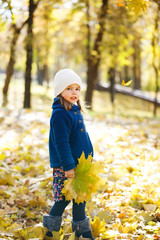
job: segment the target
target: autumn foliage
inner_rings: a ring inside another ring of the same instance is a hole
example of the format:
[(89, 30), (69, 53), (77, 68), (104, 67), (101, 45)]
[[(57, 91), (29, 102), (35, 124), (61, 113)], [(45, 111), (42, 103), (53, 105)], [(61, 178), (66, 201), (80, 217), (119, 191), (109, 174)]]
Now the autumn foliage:
[(120, 7), (124, 7), (128, 8), (128, 10), (133, 12), (137, 15), (143, 12), (145, 12), (150, 2), (149, 0), (118, 0), (117, 5)]
[(75, 170), (75, 178), (66, 180), (64, 184), (64, 188), (62, 191), (66, 198), (66, 200), (70, 200), (74, 199), (78, 204), (81, 202), (87, 201), (91, 199), (92, 194), (97, 192), (98, 188), (100, 188), (100, 184), (102, 183), (102, 180), (99, 175), (102, 171), (104, 166), (99, 162), (92, 162), (92, 157), (90, 154), (86, 160), (85, 156), (84, 151), (81, 156), (78, 160), (79, 160), (79, 164), (77, 166)]
[[(79, 166), (77, 169), (77, 178), (80, 177), (79, 167), (81, 168), (86, 186), (83, 190), (86, 198), (90, 198), (90, 183), (94, 183), (93, 191), (92, 198), (87, 203), (87, 215), (90, 217), (92, 230), (94, 237), (99, 240), (104, 239), (120, 239), (153, 240), (160, 239), (160, 198), (159, 189), (160, 177), (159, 173), (160, 165), (160, 149), (159, 134), (160, 124), (159, 119), (113, 116), (107, 115), (106, 117), (98, 115), (93, 118), (91, 116), (86, 124), (94, 146), (95, 153), (93, 163), (90, 156), (87, 161), (82, 154)], [(2, 140), (0, 146), (0, 239), (7, 239), (23, 240), (34, 239), (44, 239), (46, 230), (42, 225), (42, 218), (43, 214), (48, 213), (53, 203), (52, 184), (52, 171), (49, 166), (48, 151), (48, 141), (49, 121), (50, 113), (24, 110), (3, 110), (2, 108), (0, 118), (1, 127), (0, 134)], [(54, 234), (54, 239), (58, 240), (67, 239), (74, 240), (74, 235), (71, 228), (72, 208), (71, 203), (67, 208), (63, 216), (62, 228), (59, 233)], [(106, 182), (98, 188), (94, 179), (90, 177), (96, 177), (96, 181), (99, 181), (99, 176)], [(79, 186), (76, 182), (74, 186), (78, 194), (79, 190)], [(90, 176), (88, 182), (86, 179), (86, 175)], [(96, 174), (100, 172), (100, 176)]]

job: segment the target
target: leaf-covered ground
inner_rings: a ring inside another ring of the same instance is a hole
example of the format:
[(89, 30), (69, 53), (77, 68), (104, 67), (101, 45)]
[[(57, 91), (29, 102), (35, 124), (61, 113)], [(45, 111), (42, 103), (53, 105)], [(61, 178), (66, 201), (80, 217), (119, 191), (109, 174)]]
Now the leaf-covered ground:
[[(104, 161), (105, 173), (101, 176), (105, 179), (106, 183), (98, 192), (87, 205), (87, 213), (90, 217), (94, 236), (98, 239), (160, 239), (160, 131), (160, 121), (156, 119), (143, 118), (107, 117), (100, 119), (86, 115), (85, 118), (88, 131), (94, 145), (95, 154), (94, 159)], [(0, 239), (43, 239), (45, 231), (41, 224), (43, 214), (48, 212), (53, 203), (52, 196), (52, 171), (49, 166), (48, 151), (48, 137), (50, 112), (31, 111), (23, 110), (13, 110), (1, 109), (0, 116), (0, 220)], [(69, 205), (65, 212), (62, 226), (65, 240), (71, 233), (71, 205)]]

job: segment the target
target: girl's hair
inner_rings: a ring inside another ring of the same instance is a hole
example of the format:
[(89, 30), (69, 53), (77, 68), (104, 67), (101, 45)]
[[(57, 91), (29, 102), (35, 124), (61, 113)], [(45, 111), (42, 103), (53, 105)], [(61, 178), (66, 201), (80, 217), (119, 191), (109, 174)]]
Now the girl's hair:
[[(60, 93), (57, 97), (61, 100), (60, 101), (61, 105), (68, 111), (72, 108), (73, 104), (66, 100), (64, 98)], [(82, 107), (79, 99), (77, 102), (77, 104), (80, 108), (80, 109), (83, 113)]]

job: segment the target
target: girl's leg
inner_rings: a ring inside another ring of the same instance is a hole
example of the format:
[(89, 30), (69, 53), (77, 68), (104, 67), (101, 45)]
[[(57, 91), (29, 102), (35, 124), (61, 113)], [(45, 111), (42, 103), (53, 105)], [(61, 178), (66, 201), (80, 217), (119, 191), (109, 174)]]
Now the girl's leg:
[(62, 200), (55, 202), (53, 206), (50, 211), (49, 215), (44, 215), (43, 218), (43, 223), (44, 227), (48, 228), (49, 231), (46, 235), (50, 237), (52, 237), (52, 231), (59, 231), (61, 226), (62, 216), (63, 213), (65, 209), (69, 203), (71, 201), (66, 201), (64, 197), (63, 196), (63, 200)]
[(78, 204), (73, 200), (73, 215), (72, 228), (78, 238), (79, 238), (81, 234), (83, 238), (89, 238), (93, 240), (94, 240), (93, 235), (92, 237), (90, 222), (88, 217), (86, 217), (85, 212), (85, 208), (86, 202)]
[[(51, 209), (49, 215), (44, 215), (43, 218), (43, 223), (44, 227), (48, 228), (49, 232), (48, 231), (47, 236), (52, 236), (52, 231), (59, 231), (61, 226), (62, 219), (62, 215), (66, 207), (69, 203), (69, 201), (66, 201), (64, 196), (62, 194), (63, 184), (64, 186), (64, 180), (66, 180), (65, 175), (65, 174), (62, 168), (53, 168), (53, 187), (54, 199), (55, 203)], [(61, 197), (62, 196), (62, 199)]]
[(63, 213), (65, 209), (70, 202), (71, 201), (66, 201), (64, 197), (63, 200), (62, 200), (55, 202), (50, 211), (49, 215), (54, 216), (62, 216)]
[(74, 199), (73, 201), (72, 214), (74, 222), (75, 221), (80, 221), (84, 219), (85, 219), (86, 215), (85, 217), (85, 207), (86, 203), (85, 202), (83, 203), (78, 203), (80, 204), (75, 203)]

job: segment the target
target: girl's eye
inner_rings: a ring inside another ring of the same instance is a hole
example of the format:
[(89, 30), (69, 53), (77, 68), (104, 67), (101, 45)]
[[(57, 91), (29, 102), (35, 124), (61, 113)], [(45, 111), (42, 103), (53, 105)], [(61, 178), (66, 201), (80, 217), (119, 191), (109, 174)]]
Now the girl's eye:
[(71, 90), (71, 88), (67, 88), (67, 90)]
[(80, 91), (80, 89), (78, 88), (76, 88), (76, 91)]

